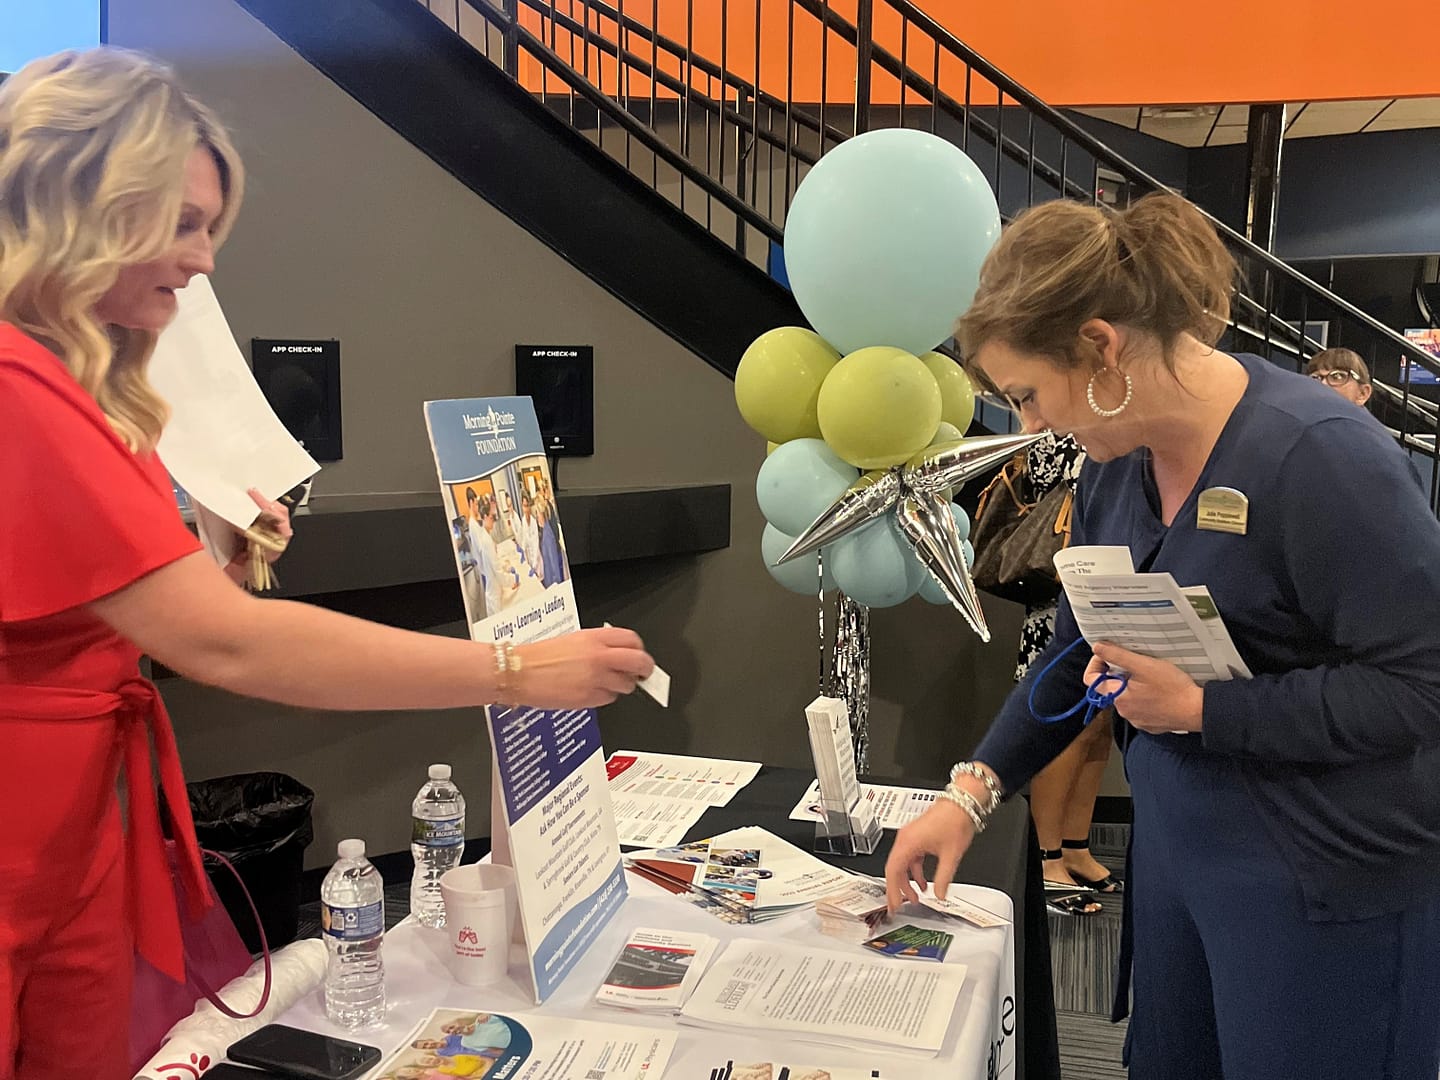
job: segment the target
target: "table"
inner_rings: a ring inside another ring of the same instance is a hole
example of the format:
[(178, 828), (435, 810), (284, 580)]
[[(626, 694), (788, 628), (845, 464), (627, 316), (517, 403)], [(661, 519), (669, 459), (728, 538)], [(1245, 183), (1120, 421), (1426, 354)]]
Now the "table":
[[(1061, 1080), (1048, 927), (1038, 843), (1025, 799), (1017, 795), (998, 808), (985, 832), (978, 836), (956, 872), (956, 880), (999, 890), (1011, 898), (1015, 908), (1016, 1004), (1017, 1080)], [(727, 807), (710, 808), (684, 839), (696, 840), (746, 825), (758, 825), (808, 851), (813, 845), (813, 822), (789, 821), (788, 816), (814, 778), (813, 771), (763, 766), (757, 776)], [(842, 859), (821, 855), (827, 861), (880, 877), (895, 833), (887, 830), (875, 855)], [(931, 789), (941, 786), (928, 780), (861, 777), (865, 780), (889, 785)]]
[[(986, 1080), (998, 1061), (1014, 1060), (1014, 1077), (1059, 1078), (1042, 885), (1027, 806), (1018, 798), (1000, 809), (961, 865), (959, 892), (1000, 913), (1014, 916), (1010, 930), (980, 930), (951, 921), (944, 924), (956, 937), (947, 961), (965, 962), (970, 969), (945, 1046), (937, 1059), (883, 1057), (882, 1075), (953, 1080)], [(542, 1011), (544, 1015), (674, 1029), (670, 1020), (595, 1006), (592, 997), (629, 932), (640, 925), (704, 932), (724, 940), (745, 937), (844, 949), (844, 944), (819, 935), (813, 910), (752, 926), (729, 926), (629, 874), (630, 897)], [(511, 981), (488, 988), (466, 988), (452, 982), (445, 967), (445, 932), (429, 931), (407, 920), (387, 935), (385, 953), (390, 1011), (385, 1025), (360, 1036), (390, 1053), (431, 1010), (441, 1006), (524, 1013), (534, 1010), (521, 956), (512, 956)], [(683, 1027), (666, 1075), (671, 1078), (705, 1077), (728, 1060), (779, 1061), (790, 1064), (872, 1066), (881, 1055), (797, 1041), (795, 1037), (759, 1036)], [(806, 771), (766, 767), (730, 806), (709, 809), (686, 839), (698, 839), (744, 825), (758, 824), (808, 851), (813, 837), (813, 823), (787, 820), (812, 778)], [(325, 1018), (319, 995), (312, 993), (278, 1019), (294, 1026), (341, 1035)], [(876, 855), (843, 861), (859, 871), (879, 873), (892, 834), (887, 833), (883, 848)], [(1003, 968), (1014, 964), (1015, 998), (1007, 1003), (998, 996)], [(990, 1046), (998, 1009), (1002, 1039), (1014, 1039), (1012, 1046)]]

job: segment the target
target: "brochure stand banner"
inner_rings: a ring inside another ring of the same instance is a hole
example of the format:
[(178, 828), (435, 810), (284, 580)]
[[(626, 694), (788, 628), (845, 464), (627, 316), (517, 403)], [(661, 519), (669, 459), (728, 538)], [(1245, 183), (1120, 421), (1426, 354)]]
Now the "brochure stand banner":
[[(519, 920), (538, 1003), (549, 997), (627, 896), (598, 723), (594, 710), (547, 710), (517, 705), (488, 707), (486, 711), (494, 762), (492, 793), (492, 859), (516, 869)], [(472, 639), (478, 642), (532, 642), (578, 629), (580, 625), (542, 439), (530, 398), (507, 397), (426, 402), (424, 409)]]

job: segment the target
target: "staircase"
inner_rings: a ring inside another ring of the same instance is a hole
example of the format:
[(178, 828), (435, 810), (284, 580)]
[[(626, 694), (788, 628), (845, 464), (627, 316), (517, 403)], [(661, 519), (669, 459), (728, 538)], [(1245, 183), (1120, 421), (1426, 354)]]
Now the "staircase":
[[(334, 0), (318, 5), (293, 5), (287, 0), (238, 0), (315, 64), (423, 148), (435, 152), (377, 105), (387, 82), (424, 80), (420, 69), (373, 71), (376, 49), (393, 55), (397, 36), (366, 41), (353, 9), (371, 8), (408, 22), (425, 11), (446, 36), (441, 52), (485, 57), (491, 72), (526, 90), (549, 119), (590, 144), (590, 156), (624, 174), (629, 199), (646, 198), (620, 226), (640, 233), (668, 214), (691, 226), (686, 252), (669, 254), (644, 285), (666, 301), (614, 291), (732, 376), (745, 344), (765, 328), (802, 319), (785, 292), (763, 277), (783, 277), (778, 258), (787, 207), (810, 166), (837, 143), (873, 128), (899, 126), (928, 130), (960, 145), (985, 172), (1005, 217), (1055, 197), (1121, 205), (1165, 186), (1015, 82), (907, 0), (498, 0)], [(1440, 372), (1440, 361), (1215, 219), (1215, 227), (1241, 267), (1243, 283), (1222, 348), (1252, 352), (1297, 370), (1323, 346), (1346, 346), (1365, 357), (1377, 379), (1371, 407), (1421, 465), (1440, 515), (1440, 409), (1411, 385), (1411, 371)], [(528, 226), (568, 255), (617, 221), (571, 183), (544, 194), (579, 211), (560, 239)], [(748, 291), (742, 300), (723, 289), (723, 317), (706, 305), (715, 253), (722, 245)], [(592, 247), (607, 276), (627, 272), (610, 236)], [(796, 88), (796, 55), (819, 60), (819, 76)], [(1014, 418), (995, 403), (979, 419), (994, 429), (1007, 429)], [(688, 323), (662, 308), (697, 310)], [(429, 126), (446, 123), (433, 98)], [(314, 6), (332, 10), (327, 17), (293, 11)], [(674, 26), (656, 29), (656, 14)]]

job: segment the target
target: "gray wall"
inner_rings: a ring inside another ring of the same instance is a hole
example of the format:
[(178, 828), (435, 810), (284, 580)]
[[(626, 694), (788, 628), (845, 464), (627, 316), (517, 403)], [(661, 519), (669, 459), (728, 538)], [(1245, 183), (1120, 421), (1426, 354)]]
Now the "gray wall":
[[(596, 349), (596, 455), (563, 463), (561, 481), (569, 488), (727, 481), (735, 487), (732, 547), (694, 558), (580, 569), (575, 583), (586, 624), (609, 620), (638, 628), (675, 681), (668, 712), (639, 697), (601, 712), (606, 744), (739, 757), (801, 767), (809, 761), (801, 708), (813, 695), (816, 661), (814, 604), (775, 587), (760, 565), (753, 481), (765, 444), (736, 415), (731, 384), (485, 204), (337, 89), (229, 0), (110, 0), (110, 41), (163, 56), (230, 125), (249, 167), (250, 195), (238, 229), (220, 258), (215, 280), (236, 336), (338, 336), (342, 342), (346, 460), (322, 472), (315, 490), (328, 494), (431, 490), (436, 482), (419, 410), (427, 398), (512, 393), (515, 342), (590, 342)], [(402, 850), (408, 841), (408, 804), (432, 759), (451, 760), (472, 802), (471, 835), (487, 834), (489, 752), (479, 709), (435, 714), (324, 714), (270, 706), (171, 679), (163, 687), (191, 779), (253, 768), (287, 771), (317, 790), (317, 837), (307, 864), (328, 863), (338, 837), (362, 834), (373, 851)], [(935, 776), (972, 746), (1007, 687), (1019, 610), (999, 602), (991, 606), (996, 643), (984, 651), (956, 614), (917, 601), (873, 615), (873, 768), (880, 773)]]

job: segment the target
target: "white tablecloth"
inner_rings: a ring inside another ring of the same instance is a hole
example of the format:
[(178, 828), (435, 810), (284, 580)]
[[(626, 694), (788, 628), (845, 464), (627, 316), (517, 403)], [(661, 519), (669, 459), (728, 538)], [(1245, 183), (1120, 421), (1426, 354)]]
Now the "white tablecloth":
[[(388, 1008), (386, 1024), (357, 1033), (343, 1031), (326, 1021), (320, 993), (309, 995), (276, 1021), (379, 1046), (388, 1057), (422, 1019), (439, 1006), (522, 1015), (531, 1012), (637, 1026), (661, 1027), (678, 1033), (676, 1049), (665, 1072), (665, 1080), (709, 1080), (712, 1070), (730, 1060), (877, 1069), (886, 1080), (984, 1080), (1014, 1076), (1014, 945), (1010, 927), (981, 930), (964, 923), (907, 909), (896, 921), (941, 927), (956, 937), (944, 962), (966, 964), (967, 975), (942, 1052), (932, 1059), (837, 1048), (814, 1036), (729, 1033), (690, 1027), (667, 1018), (597, 1006), (592, 999), (629, 933), (641, 926), (703, 932), (726, 942), (743, 936), (846, 951), (859, 948), (819, 934), (816, 916), (811, 909), (758, 925), (734, 926), (723, 922), (628, 874), (630, 895), (584, 957), (543, 1007), (535, 1007), (520, 947), (513, 949), (510, 979), (487, 988), (465, 988), (452, 980), (445, 965), (446, 932), (431, 931), (408, 919), (388, 933), (384, 946)], [(1013, 918), (1012, 904), (1005, 893), (958, 883), (951, 892), (1007, 918)], [(997, 1058), (991, 1073), (992, 1050)]]

